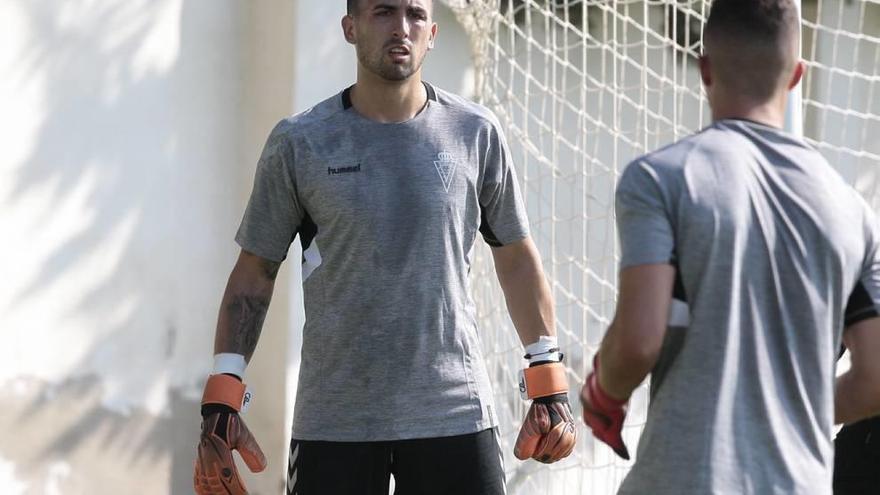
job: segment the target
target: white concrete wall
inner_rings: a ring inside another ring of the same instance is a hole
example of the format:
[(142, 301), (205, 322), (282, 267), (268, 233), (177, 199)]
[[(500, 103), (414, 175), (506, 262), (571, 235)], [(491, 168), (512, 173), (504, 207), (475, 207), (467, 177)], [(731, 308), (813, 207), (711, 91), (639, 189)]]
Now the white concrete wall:
[[(0, 444), (0, 492), (7, 494), (191, 493), (191, 462), (198, 434), (198, 400), (205, 375), (210, 370), (214, 327), (222, 290), (238, 250), (232, 238), (243, 208), (261, 141), (274, 123), (292, 109), (293, 17), (290, 1), (242, 2), (227, 0), (13, 0), (0, 3), (0, 133), (3, 145), (0, 155), (0, 336), (0, 400), (0, 428), (8, 433)], [(284, 381), (275, 371), (257, 386), (261, 400), (249, 420), (275, 465), (254, 484), (255, 493), (278, 493), (284, 476)], [(288, 321), (284, 280), (257, 356), (266, 368), (283, 369)]]

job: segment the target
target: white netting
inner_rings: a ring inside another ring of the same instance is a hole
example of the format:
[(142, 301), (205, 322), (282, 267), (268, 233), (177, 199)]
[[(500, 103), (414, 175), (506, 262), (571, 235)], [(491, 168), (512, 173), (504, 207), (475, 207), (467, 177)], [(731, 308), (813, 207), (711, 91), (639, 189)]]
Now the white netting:
[(880, 97), (880, 0), (822, 0), (803, 3), (804, 28), (803, 51), (809, 67), (804, 87), (805, 138), (820, 150), (839, 171), (869, 200), (876, 210), (880, 207)]
[[(710, 120), (696, 67), (702, 25), (709, 9), (704, 0), (447, 0), (470, 35), (477, 69), (477, 94), (480, 101), (495, 111), (505, 128), (523, 188), (534, 239), (540, 249), (557, 304), (557, 327), (572, 384), (580, 384), (613, 312), (616, 293), (617, 246), (613, 220), (613, 191), (620, 169), (637, 156), (703, 128)], [(810, 65), (804, 88), (805, 134), (874, 205), (880, 205), (877, 158), (880, 154), (880, 99), (875, 98), (880, 58), (880, 7), (877, 0), (816, 0), (804, 2), (804, 55)], [(581, 429), (581, 442), (572, 458), (552, 466), (518, 462), (509, 454), (527, 405), (515, 394), (517, 370), (523, 365), (520, 345), (507, 315), (487, 249), (477, 248), (473, 281), (485, 351), (499, 406), (510, 494), (612, 494), (630, 467)], [(647, 408), (647, 392), (644, 386), (635, 393), (624, 437), (634, 452)], [(580, 417), (576, 385), (570, 394), (576, 415)]]

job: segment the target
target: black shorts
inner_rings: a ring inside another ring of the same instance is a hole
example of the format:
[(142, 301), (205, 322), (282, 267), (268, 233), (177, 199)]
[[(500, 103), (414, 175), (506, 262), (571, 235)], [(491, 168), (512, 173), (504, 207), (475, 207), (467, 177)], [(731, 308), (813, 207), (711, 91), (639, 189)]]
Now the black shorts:
[(381, 442), (337, 442), (292, 440), (288, 465), (287, 495), (388, 495), (390, 476), (395, 478), (395, 495), (501, 495), (506, 493), (502, 455), (495, 428), (476, 433), (458, 436)]
[(844, 426), (838, 434), (835, 441), (834, 495), (867, 495), (880, 493), (880, 417), (875, 417), (852, 424)]

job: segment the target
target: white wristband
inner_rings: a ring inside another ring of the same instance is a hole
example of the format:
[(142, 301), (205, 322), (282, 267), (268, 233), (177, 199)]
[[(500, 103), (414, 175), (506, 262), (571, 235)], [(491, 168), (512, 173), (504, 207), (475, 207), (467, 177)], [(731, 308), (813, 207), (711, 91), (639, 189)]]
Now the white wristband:
[(244, 355), (233, 353), (219, 353), (214, 356), (214, 365), (213, 374), (231, 374), (236, 376), (243, 380), (247, 364)]
[(556, 336), (541, 336), (538, 341), (525, 347), (525, 352), (528, 357), (530, 364), (543, 361), (551, 361), (558, 362), (562, 360), (562, 355), (559, 351), (558, 346), (558, 340)]

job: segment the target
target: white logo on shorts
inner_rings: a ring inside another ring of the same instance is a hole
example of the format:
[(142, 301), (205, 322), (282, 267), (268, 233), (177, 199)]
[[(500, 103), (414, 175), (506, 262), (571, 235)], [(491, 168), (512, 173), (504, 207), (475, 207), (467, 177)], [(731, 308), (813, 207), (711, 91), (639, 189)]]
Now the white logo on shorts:
[(447, 193), (448, 193), (456, 167), (458, 162), (454, 158), (452, 154), (448, 152), (438, 153), (438, 160), (433, 162)]

